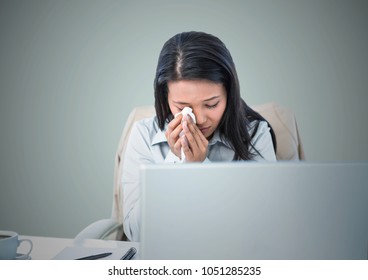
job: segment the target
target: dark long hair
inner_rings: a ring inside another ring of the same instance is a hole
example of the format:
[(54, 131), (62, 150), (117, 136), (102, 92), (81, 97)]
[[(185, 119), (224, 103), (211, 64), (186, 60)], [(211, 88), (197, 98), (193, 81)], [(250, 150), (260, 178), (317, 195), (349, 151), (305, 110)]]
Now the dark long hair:
[[(222, 41), (213, 35), (201, 32), (193, 32), (180, 33), (169, 39), (164, 45), (159, 56), (154, 83), (155, 108), (159, 126), (162, 131), (165, 126), (165, 122), (170, 121), (173, 117), (168, 104), (168, 81), (191, 80), (207, 80), (217, 83), (223, 84), (227, 93), (227, 103), (226, 108), (218, 127), (221, 139), (226, 139), (230, 144), (235, 152), (234, 160), (250, 160), (259, 152), (254, 149), (256, 153), (251, 153), (249, 148), (252, 147), (251, 140), (258, 128), (259, 121), (266, 121), (263, 117), (249, 107), (241, 97), (239, 83), (235, 66), (230, 53)], [(249, 134), (250, 124), (253, 121), (257, 121), (254, 129), (252, 135)], [(271, 134), (275, 150), (276, 150), (276, 141), (274, 133), (271, 127)]]

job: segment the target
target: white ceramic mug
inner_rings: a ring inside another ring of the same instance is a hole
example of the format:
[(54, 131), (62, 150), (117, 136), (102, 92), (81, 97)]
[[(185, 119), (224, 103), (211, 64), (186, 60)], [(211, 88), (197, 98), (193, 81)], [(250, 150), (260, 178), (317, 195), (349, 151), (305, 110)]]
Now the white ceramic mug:
[[(28, 259), (33, 247), (33, 244), (31, 240), (27, 239), (19, 239), (19, 237), (17, 233), (12, 231), (6, 231), (0, 230), (0, 259), (3, 260), (25, 259)], [(17, 252), (18, 246), (23, 242), (28, 242), (30, 246), (29, 251), (25, 254), (17, 254)]]

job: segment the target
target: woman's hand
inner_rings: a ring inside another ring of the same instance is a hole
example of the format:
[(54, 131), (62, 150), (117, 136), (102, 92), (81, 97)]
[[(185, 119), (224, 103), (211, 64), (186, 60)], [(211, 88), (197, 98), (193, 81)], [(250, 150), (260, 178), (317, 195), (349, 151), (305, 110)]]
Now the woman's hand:
[(180, 133), (183, 129), (181, 123), (183, 117), (182, 114), (178, 114), (168, 125), (168, 127), (165, 133), (166, 138), (168, 142), (170, 148), (173, 153), (179, 158), (181, 158), (181, 148)]
[(181, 149), (182, 147), (186, 158), (186, 161), (191, 162), (200, 162), (204, 161), (207, 155), (208, 141), (200, 130), (193, 121), (190, 116), (186, 116), (183, 118), (182, 114), (180, 114), (172, 120), (168, 125), (167, 131), (165, 133), (169, 146), (172, 152), (179, 158), (181, 158)]
[(186, 159), (186, 161), (191, 162), (203, 162), (207, 155), (208, 141), (200, 130), (194, 122), (190, 116), (186, 116), (182, 121), (182, 128), (184, 133), (180, 136), (181, 148), (182, 146)]

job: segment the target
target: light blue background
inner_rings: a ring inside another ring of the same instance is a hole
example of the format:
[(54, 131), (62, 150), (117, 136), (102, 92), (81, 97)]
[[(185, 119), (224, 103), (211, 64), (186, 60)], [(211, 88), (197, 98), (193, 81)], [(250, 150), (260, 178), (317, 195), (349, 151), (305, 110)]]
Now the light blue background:
[(84, 227), (97, 219), (109, 217), (111, 212), (114, 156), (125, 120), (133, 106), (153, 104), (153, 81), (158, 55), (163, 43), (176, 33), (192, 30), (209, 32), (223, 40), (231, 52), (237, 67), (243, 97), (250, 105), (274, 101), (293, 109), (296, 114), (308, 161), (351, 161), (368, 159), (367, 139), (368, 71), (368, 1), (358, 1), (179, 1), (9, 1), (0, 1), (0, 176), (1, 180), (0, 207), (0, 229), (17, 230), (20, 234), (73, 237)]

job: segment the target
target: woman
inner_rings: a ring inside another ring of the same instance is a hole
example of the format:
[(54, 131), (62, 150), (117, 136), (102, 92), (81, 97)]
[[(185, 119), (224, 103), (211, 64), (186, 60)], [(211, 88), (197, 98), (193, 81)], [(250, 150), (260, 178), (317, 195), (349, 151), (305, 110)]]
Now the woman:
[[(275, 150), (276, 144), (274, 134), (268, 123), (257, 113), (250, 108), (241, 98), (238, 78), (232, 58), (225, 45), (215, 36), (201, 32), (186, 32), (175, 35), (165, 43), (160, 54), (154, 82), (154, 88), (156, 117), (139, 121), (134, 125), (128, 142), (123, 166), (122, 181), (124, 196), (124, 232), (131, 241), (139, 241), (140, 222), (139, 165), (147, 163), (172, 163), (181, 162), (185, 156), (185, 162), (207, 162), (241, 160), (259, 160), (276, 161)], [(194, 113), (195, 119), (180, 113), (184, 107), (190, 107)]]

